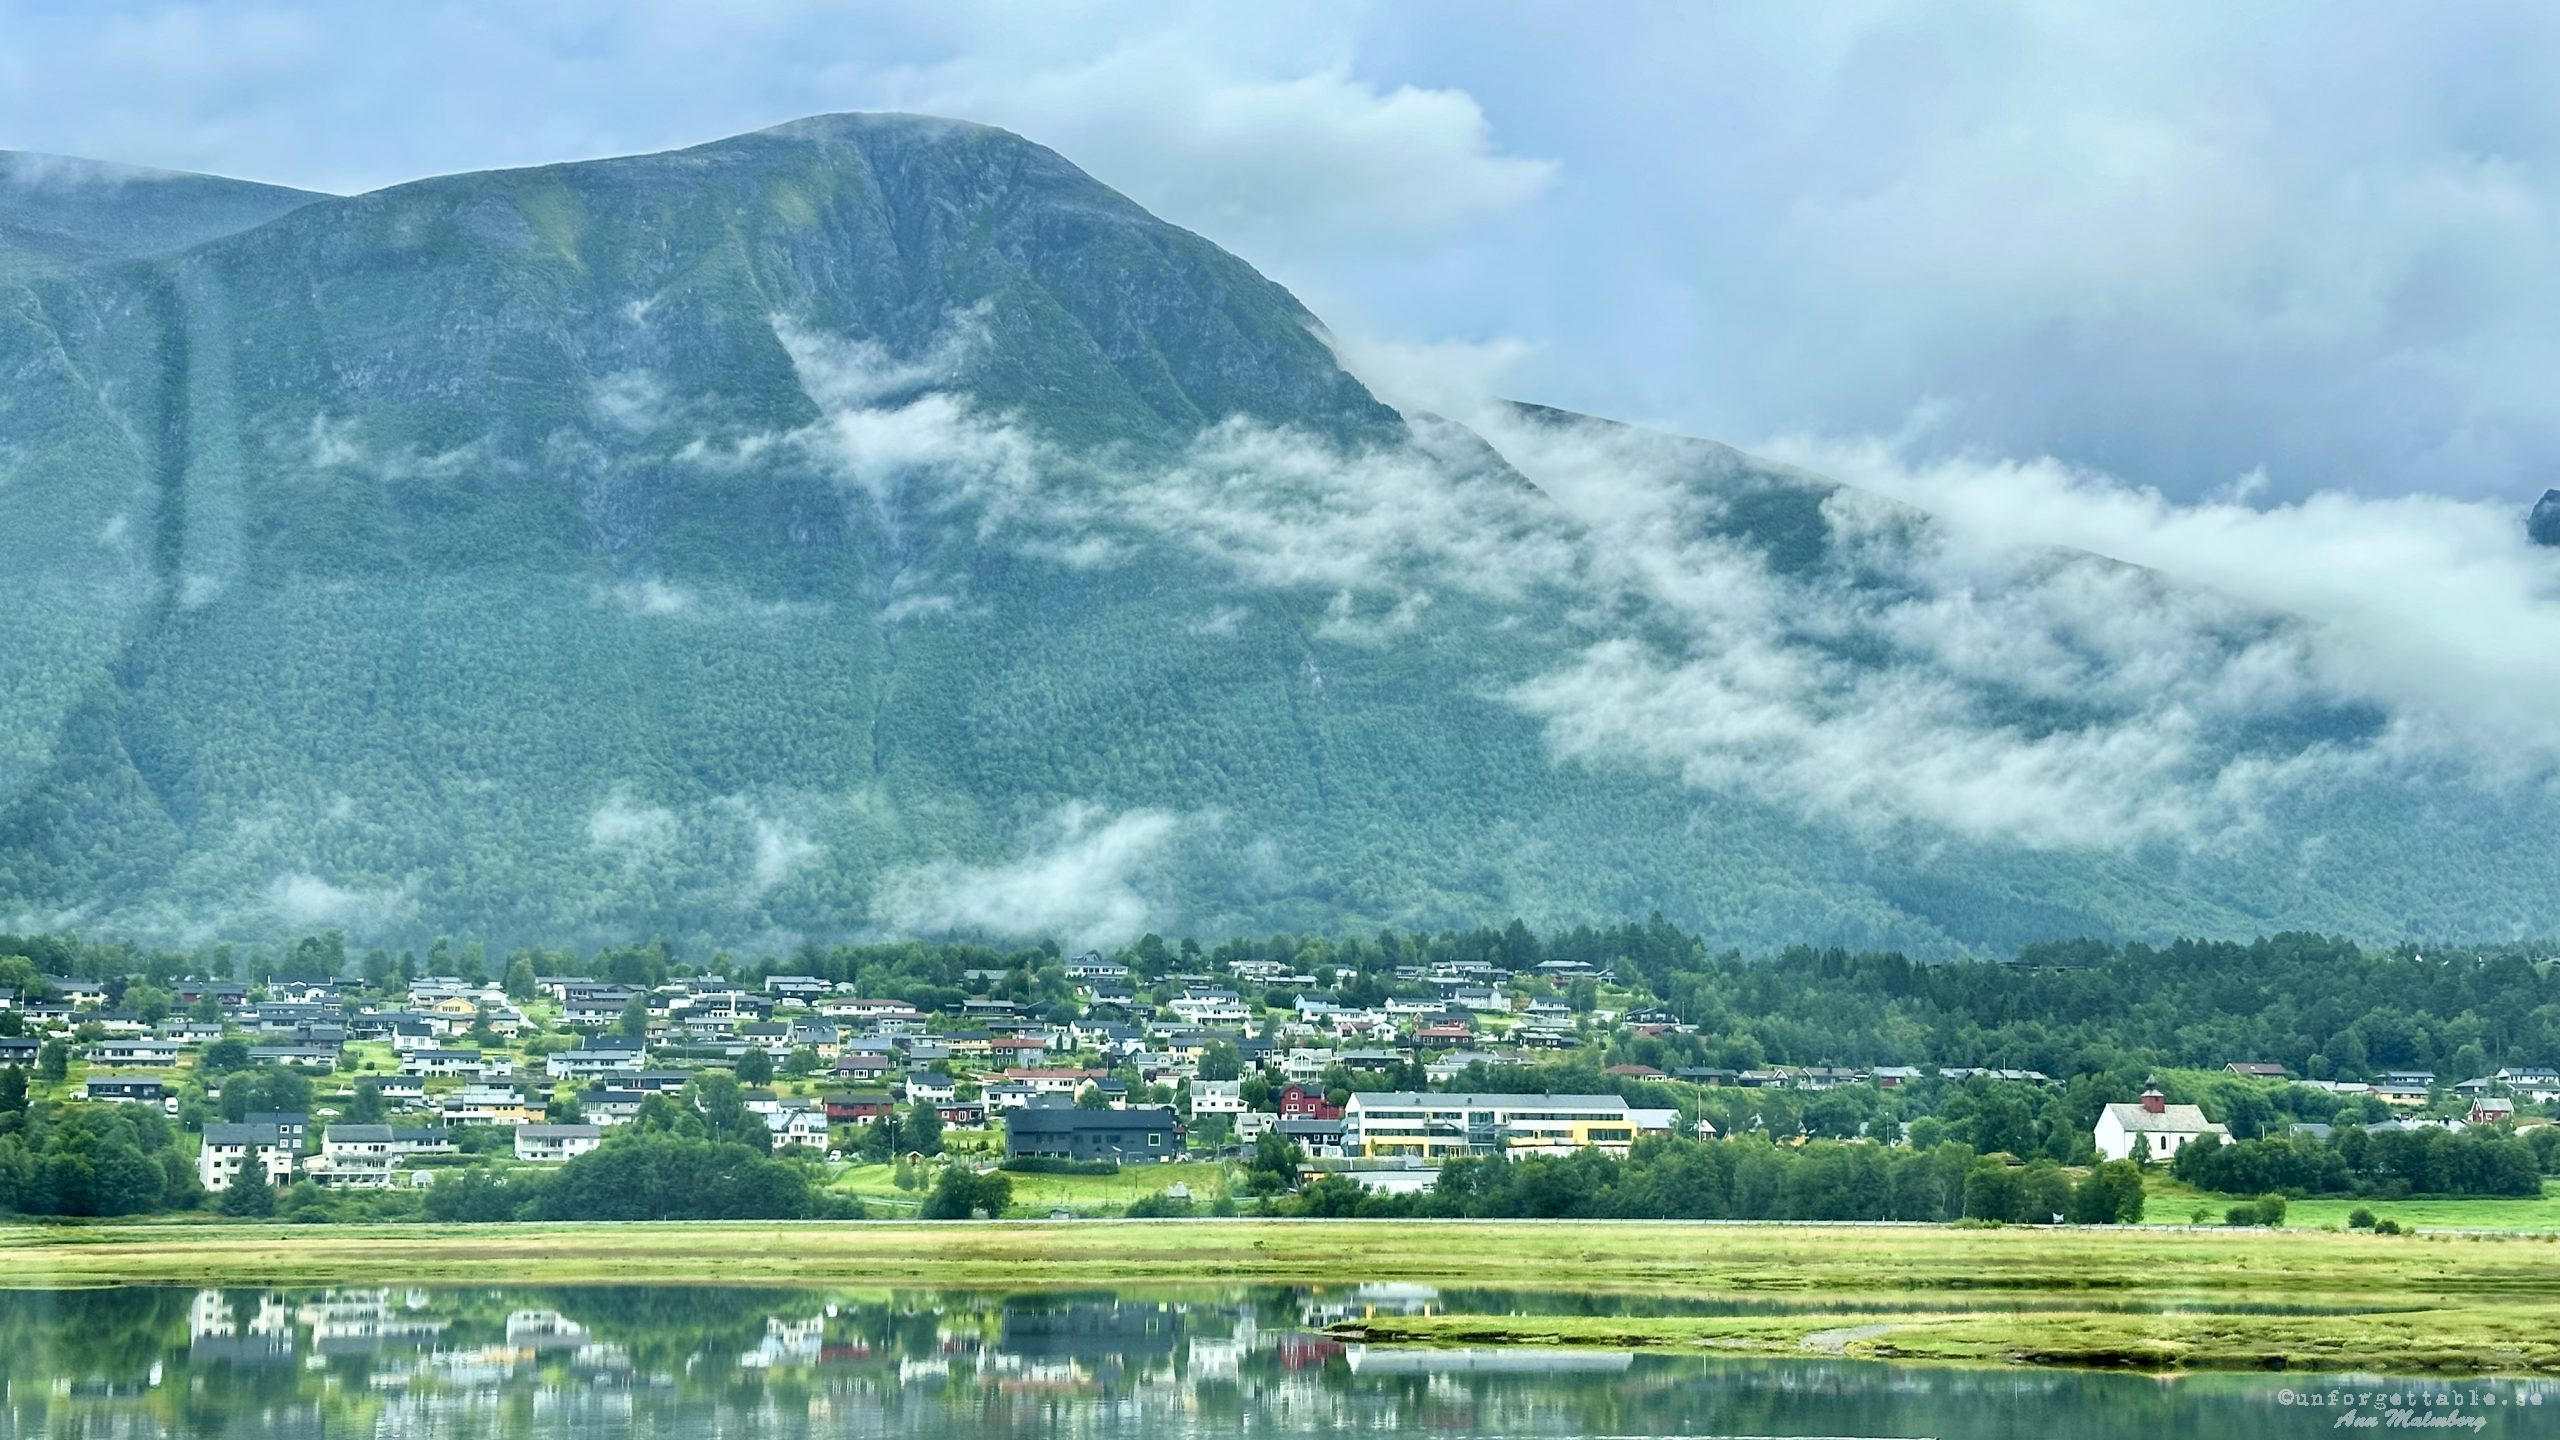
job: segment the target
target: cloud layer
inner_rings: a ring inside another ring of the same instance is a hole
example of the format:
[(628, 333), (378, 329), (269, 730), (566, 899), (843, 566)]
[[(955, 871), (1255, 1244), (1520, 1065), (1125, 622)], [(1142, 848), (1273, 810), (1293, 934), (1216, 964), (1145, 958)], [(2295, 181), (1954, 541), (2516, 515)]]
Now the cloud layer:
[(1530, 671), (1486, 670), (1482, 698), (1537, 719), (1560, 763), (1642, 767), (1874, 835), (1905, 830), (2038, 848), (2210, 846), (2252, 834), (2272, 805), (2388, 774), (2538, 782), (2560, 758), (2555, 567), (2490, 506), (2437, 498), (2375, 501), (2338, 497), (2262, 510), (2233, 499), (2183, 505), (2062, 464), (1919, 460), (1893, 441), (1782, 441), (1774, 463), (1646, 431), (1536, 417), (1444, 381), (1444, 401), (1466, 424), (1418, 418), (1409, 443), (1347, 452), (1304, 435), (1236, 420), (1206, 429), (1177, 461), (1134, 472), (1048, 447), (1015, 419), (978, 410), (962, 387), (884, 388), (858, 372), (910, 373), (908, 363), (785, 331), (822, 421), (749, 446), (792, 445), (861, 494), (877, 493), (880, 444), (838, 445), (833, 437), (888, 432), (913, 505), (961, 514), (997, 544), (1090, 569), (1165, 550), (1187, 556), (1238, 588), (1304, 595), (1314, 641), (1383, 648), (1446, 630), (1535, 628)]
[(1004, 937), (1053, 937), (1073, 946), (1105, 946), (1125, 942), (1152, 928), (1168, 925), (1178, 912), (1164, 896), (1164, 871), (1172, 845), (1187, 823), (1182, 816), (1152, 808), (1116, 812), (1082, 801), (1060, 807), (1031, 829), (1012, 858), (984, 866), (948, 859), (891, 873), (883, 882), (871, 918), (892, 934), (972, 933)]

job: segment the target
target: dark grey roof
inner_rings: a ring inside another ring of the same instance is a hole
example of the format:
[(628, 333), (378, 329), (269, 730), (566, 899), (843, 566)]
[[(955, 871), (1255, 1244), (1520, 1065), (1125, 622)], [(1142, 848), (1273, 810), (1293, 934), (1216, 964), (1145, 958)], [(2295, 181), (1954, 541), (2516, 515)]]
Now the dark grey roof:
[(1008, 1132), (1025, 1135), (1161, 1129), (1170, 1130), (1178, 1127), (1175, 1112), (1169, 1107), (1141, 1107), (1118, 1110), (1082, 1110), (1064, 1106), (1036, 1106), (1014, 1112), (1007, 1121)]

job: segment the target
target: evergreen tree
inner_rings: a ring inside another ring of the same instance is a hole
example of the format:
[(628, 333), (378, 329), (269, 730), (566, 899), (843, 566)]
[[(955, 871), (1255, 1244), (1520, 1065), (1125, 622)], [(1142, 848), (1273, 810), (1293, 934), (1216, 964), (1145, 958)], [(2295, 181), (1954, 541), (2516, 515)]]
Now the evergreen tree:
[(228, 1188), (222, 1192), (219, 1209), (225, 1217), (246, 1219), (265, 1218), (274, 1214), (276, 1202), (275, 1190), (268, 1182), (262, 1164), (253, 1152)]

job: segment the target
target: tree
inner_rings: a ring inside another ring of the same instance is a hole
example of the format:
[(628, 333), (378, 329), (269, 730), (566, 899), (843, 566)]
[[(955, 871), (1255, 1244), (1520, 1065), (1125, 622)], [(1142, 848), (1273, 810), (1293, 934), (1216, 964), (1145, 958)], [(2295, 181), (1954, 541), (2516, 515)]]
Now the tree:
[(537, 978), (529, 956), (518, 955), (510, 965), (504, 978), (504, 993), (510, 998), (519, 1002), (531, 1000), (537, 992)]
[(783, 1063), (782, 1073), (794, 1078), (804, 1078), (819, 1073), (825, 1066), (824, 1057), (814, 1048), (803, 1047), (792, 1051)]
[(1203, 1080), (1223, 1081), (1240, 1079), (1243, 1065), (1240, 1053), (1232, 1043), (1222, 1040), (1211, 1043), (1204, 1051), (1198, 1064), (1198, 1077)]
[(995, 1171), (980, 1176), (957, 1164), (945, 1166), (921, 1209), (921, 1218), (929, 1220), (966, 1220), (982, 1213), (988, 1218), (999, 1218), (1011, 1202), (1011, 1186), (1009, 1178)]
[(910, 1107), (900, 1129), (900, 1143), (903, 1150), (929, 1155), (940, 1154), (943, 1148), (943, 1124), (938, 1109), (928, 1102), (917, 1102)]
[(747, 1085), (765, 1085), (772, 1082), (775, 1072), (774, 1063), (769, 1053), (759, 1047), (751, 1046), (739, 1058), (734, 1067), (737, 1079)]
[(59, 1084), (67, 1078), (69, 1059), (69, 1047), (62, 1039), (56, 1038), (46, 1041), (40, 1049), (38, 1059), (38, 1077), (45, 1082)]
[(424, 1207), (427, 1218), (440, 1223), (487, 1223), (513, 1221), (530, 1187), (509, 1180), (486, 1168), (478, 1167), (442, 1175), (425, 1198)]
[(624, 1008), (615, 1026), (616, 1033), (626, 1036), (646, 1039), (651, 1018), (647, 995), (641, 994), (633, 997)]
[(245, 1039), (237, 1036), (227, 1036), (208, 1043), (199, 1057), (199, 1074), (210, 1077), (220, 1077), (249, 1066), (249, 1047)]
[(704, 1134), (708, 1139), (752, 1146), (770, 1152), (770, 1133), (760, 1117), (746, 1107), (739, 1080), (733, 1075), (714, 1070), (701, 1072), (687, 1085), (687, 1093), (701, 1119)]
[(23, 1067), (13, 1066), (0, 1070), (0, 1115), (16, 1115), (24, 1112), (27, 1107), (28, 1077)]
[(386, 1111), (381, 1080), (373, 1078), (361, 1078), (356, 1081), (342, 1118), (348, 1124), (378, 1124), (383, 1122)]
[(156, 1024), (171, 1014), (175, 1004), (174, 996), (167, 990), (147, 984), (129, 986), (124, 997), (123, 1006), (147, 1023)]
[(219, 1209), (224, 1216), (234, 1218), (265, 1218), (273, 1214), (276, 1201), (274, 1190), (267, 1181), (263, 1165), (253, 1151), (230, 1185), (222, 1194)]
[(1248, 1167), (1248, 1185), (1258, 1193), (1270, 1193), (1293, 1188), (1298, 1180), (1303, 1154), (1296, 1142), (1276, 1131), (1267, 1130), (1258, 1137)]

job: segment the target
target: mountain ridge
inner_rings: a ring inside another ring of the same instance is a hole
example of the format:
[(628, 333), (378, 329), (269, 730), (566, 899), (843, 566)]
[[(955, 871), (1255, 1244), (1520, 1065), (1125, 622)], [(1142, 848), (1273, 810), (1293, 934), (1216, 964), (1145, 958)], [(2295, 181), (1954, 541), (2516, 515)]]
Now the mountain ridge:
[[(21, 278), (0, 310), (0, 360), (28, 378), (0, 401), (0, 559), (30, 579), (0, 618), (0, 918), (159, 937), (263, 937), (329, 925), (384, 942), (448, 933), (535, 944), (659, 933), (699, 947), (869, 933), (1063, 934), (1593, 920), (1659, 909), (1730, 944), (1824, 939), (1941, 954), (2050, 936), (2336, 928), (2387, 939), (2462, 917), (2493, 933), (2552, 923), (2533, 893), (2477, 883), (2543, 872), (2534, 803), (2446, 790), (2443, 815), (2390, 816), (2403, 791), (2370, 779), (2257, 795), (2260, 772), (2369, 750), (2374, 718), (2316, 691), (2224, 716), (2216, 674), (2282, 652), (2285, 622), (2061, 555), (1955, 565), (1925, 514), (1730, 450), (1529, 407), (1465, 424), (1397, 414), (1340, 365), (1297, 300), (1203, 238), (1162, 223), (1043, 146), (965, 122), (831, 115), (656, 155), (435, 178), (307, 204), (168, 255)], [(2163, 701), (2125, 679), (2134, 657), (2105, 617), (2125, 605), (2175, 610), (2199, 677)], [(1965, 636), (2042, 625), (2032, 676)], [(2443, 852), (2426, 867), (2395, 866), (2413, 834)]]

